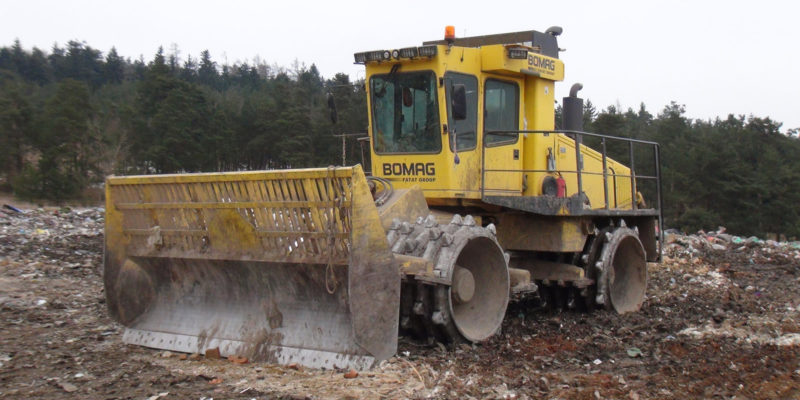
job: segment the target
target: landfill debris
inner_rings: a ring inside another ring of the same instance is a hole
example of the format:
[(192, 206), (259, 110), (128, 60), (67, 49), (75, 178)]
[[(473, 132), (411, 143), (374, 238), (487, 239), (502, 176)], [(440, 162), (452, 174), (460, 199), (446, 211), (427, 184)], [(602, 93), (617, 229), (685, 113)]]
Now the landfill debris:
[(3, 207), (5, 209), (13, 211), (17, 213), (25, 213), (20, 209), (8, 204), (4, 204)]
[[(35, 261), (57, 260), (63, 268), (100, 267), (98, 257), (102, 255), (102, 241), (90, 240), (103, 237), (104, 212), (102, 208), (75, 209), (69, 212), (56, 215), (51, 210), (40, 209), (10, 214), (0, 213), (0, 257), (10, 261)], [(87, 243), (78, 243), (88, 239)], [(85, 244), (91, 245), (88, 249)]]
[(70, 383), (66, 382), (62, 382), (58, 384), (65, 392), (70, 393), (74, 392), (78, 390), (78, 387)]
[(3, 208), (0, 214), (0, 312), (3, 316), (0, 355), (0, 398), (59, 398), (80, 395), (87, 398), (127, 398), (148, 399), (168, 392), (163, 398), (511, 398), (523, 399), (548, 398), (602, 398), (736, 398), (745, 394), (750, 398), (800, 398), (800, 382), (797, 361), (800, 355), (800, 258), (800, 242), (740, 236), (723, 230), (685, 234), (667, 231), (663, 262), (649, 267), (647, 297), (641, 311), (621, 316), (608, 311), (547, 313), (539, 309), (536, 297), (513, 298), (500, 333), (480, 344), (430, 345), (401, 336), (396, 356), (355, 374), (362, 379), (344, 378), (350, 371), (281, 366), (250, 359), (245, 363), (203, 361), (203, 355), (174, 353), (165, 358), (162, 351), (122, 344), (122, 328), (109, 318), (103, 287), (103, 208), (32, 209), (19, 213)]
[(358, 372), (352, 369), (350, 370), (344, 374), (344, 378), (349, 379), (353, 379), (357, 377), (358, 377)]
[(230, 362), (237, 364), (247, 364), (249, 360), (248, 359), (247, 357), (241, 357), (233, 355), (232, 355), (227, 358)]
[(206, 349), (205, 354), (205, 358), (208, 359), (220, 359), (221, 357), (219, 348), (209, 348), (211, 349)]
[(744, 238), (726, 233), (726, 227), (720, 227), (715, 231), (710, 232), (700, 231), (694, 234), (684, 234), (672, 229), (665, 231), (665, 243), (663, 250), (666, 257), (678, 260), (691, 260), (702, 257), (716, 260), (722, 258), (729, 262), (745, 262), (752, 264), (800, 262), (800, 241), (778, 241), (769, 239), (763, 240), (754, 236)]
[(642, 356), (642, 351), (638, 348), (634, 347), (630, 347), (632, 348), (627, 349), (627, 353), (629, 357), (633, 358)]

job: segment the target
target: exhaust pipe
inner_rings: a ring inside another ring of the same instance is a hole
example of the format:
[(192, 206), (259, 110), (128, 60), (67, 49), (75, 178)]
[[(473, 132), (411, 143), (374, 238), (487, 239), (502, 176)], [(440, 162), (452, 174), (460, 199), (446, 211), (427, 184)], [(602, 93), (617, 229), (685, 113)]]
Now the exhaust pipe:
[(582, 83), (576, 83), (571, 86), (569, 97), (563, 97), (562, 122), (562, 126), (564, 130), (581, 131), (583, 130), (583, 99), (576, 96), (583, 87)]

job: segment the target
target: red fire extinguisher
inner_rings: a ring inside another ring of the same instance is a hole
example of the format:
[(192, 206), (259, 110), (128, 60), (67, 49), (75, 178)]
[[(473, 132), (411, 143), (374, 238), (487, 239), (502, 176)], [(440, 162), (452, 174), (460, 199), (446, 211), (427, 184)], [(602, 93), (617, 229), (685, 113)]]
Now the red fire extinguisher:
[(561, 177), (560, 173), (556, 179), (557, 189), (557, 197), (561, 198), (566, 197), (566, 183), (562, 176)]

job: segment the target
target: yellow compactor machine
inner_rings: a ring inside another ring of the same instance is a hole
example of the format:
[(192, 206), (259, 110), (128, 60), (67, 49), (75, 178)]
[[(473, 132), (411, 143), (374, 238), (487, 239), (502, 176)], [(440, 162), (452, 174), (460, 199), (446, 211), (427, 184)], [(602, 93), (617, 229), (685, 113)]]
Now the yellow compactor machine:
[[(511, 296), (516, 292), (535, 297), (553, 307), (590, 309), (599, 306), (622, 313), (638, 310), (645, 297), (647, 262), (659, 260), (660, 189), (658, 144), (581, 132), (582, 101), (576, 96), (578, 85), (563, 101), (564, 130), (554, 130), (555, 84), (565, 75), (556, 40), (562, 29), (554, 27), (542, 32), (532, 31), (456, 39), (449, 29), (444, 39), (414, 47), (355, 53), (355, 61), (366, 66), (371, 174), (360, 166), (248, 172), (109, 177), (106, 183), (105, 288), (110, 314), (125, 327), (124, 342), (175, 351), (200, 353), (216, 347), (224, 354), (315, 367), (366, 368), (395, 354), (399, 331), (432, 342), (483, 341), (499, 331)], [(628, 167), (608, 157), (605, 148), (613, 142), (624, 146)], [(633, 157), (642, 146), (652, 159), (635, 161), (650, 173), (637, 173)], [(654, 207), (648, 208), (640, 192), (646, 193)], [(583, 144), (597, 143), (597, 151)]]

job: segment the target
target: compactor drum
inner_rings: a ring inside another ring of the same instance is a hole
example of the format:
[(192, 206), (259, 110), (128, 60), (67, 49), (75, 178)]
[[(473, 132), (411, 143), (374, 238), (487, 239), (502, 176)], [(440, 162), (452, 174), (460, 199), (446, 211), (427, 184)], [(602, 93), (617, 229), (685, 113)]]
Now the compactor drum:
[(412, 223), (394, 220), (388, 232), (387, 239), (397, 257), (415, 257), (418, 263), (424, 263), (428, 266), (426, 270), (407, 275), (403, 282), (401, 317), (401, 328), (415, 337), (431, 341), (436, 340), (447, 343), (461, 341), (479, 342), (492, 336), (501, 328), (509, 298), (509, 276), (507, 262), (501, 248), (496, 239), (494, 226), (480, 227), (472, 216), (454, 215), (448, 224), (439, 224), (433, 214)]
[(369, 367), (376, 359), (386, 359), (396, 351), (400, 294), (400, 273), (390, 251), (361, 167), (346, 168), (264, 172), (123, 177), (111, 177), (107, 181), (105, 284), (110, 314), (127, 327), (124, 342), (183, 352), (199, 352), (218, 347), (223, 355), (236, 355), (282, 363), (295, 363), (318, 367)]

